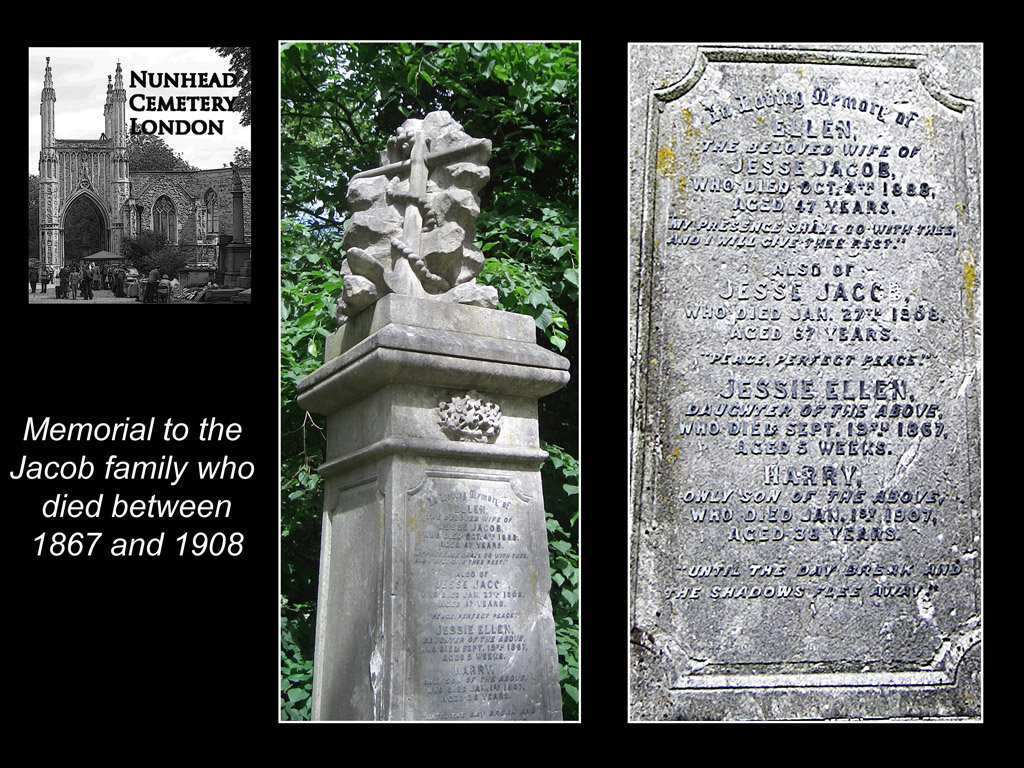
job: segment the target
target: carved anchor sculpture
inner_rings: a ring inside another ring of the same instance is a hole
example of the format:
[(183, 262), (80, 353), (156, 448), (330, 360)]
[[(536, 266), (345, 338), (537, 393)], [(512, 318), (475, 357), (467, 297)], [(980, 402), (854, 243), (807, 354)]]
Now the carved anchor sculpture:
[(475, 283), (485, 257), (473, 244), (475, 221), (480, 212), (478, 192), (489, 180), (490, 139), (472, 139), (448, 113), (440, 110), (420, 119), (408, 119), (390, 139), (381, 157), (382, 166), (354, 175), (346, 192), (351, 216), (342, 242), (347, 256), (340, 270), (344, 278), (344, 291), (337, 304), (336, 315), (339, 325), (390, 292), (419, 297), (496, 308), (498, 295), (495, 288)]

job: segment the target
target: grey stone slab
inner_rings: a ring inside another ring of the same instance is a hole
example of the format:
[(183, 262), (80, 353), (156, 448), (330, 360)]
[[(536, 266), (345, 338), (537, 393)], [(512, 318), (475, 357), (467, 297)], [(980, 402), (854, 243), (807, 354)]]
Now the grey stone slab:
[(556, 657), (544, 644), (555, 633), (547, 592), (549, 586), (546, 529), (535, 522), (544, 520), (538, 473), (473, 470), (458, 466), (432, 468), (418, 473), (419, 482), (406, 488), (404, 498), (404, 572), (400, 577), (410, 585), (405, 606), (396, 607), (396, 613), (404, 617), (406, 653), (405, 685), (420, 695), (400, 697), (409, 710), (402, 714), (405, 719), (488, 720), (560, 719), (561, 700)]
[[(342, 327), (335, 335), (347, 334), (343, 342), (329, 346), (325, 363), (301, 382), (299, 404), (310, 410), (327, 413), (396, 381), (443, 387), (456, 380), (465, 388), (538, 397), (557, 391), (569, 381), (568, 360), (537, 345), (533, 339), (535, 325), (530, 317), (497, 310), (449, 304), (389, 294)], [(393, 321), (395, 305), (413, 321), (426, 320), (426, 327)], [(437, 321), (445, 311), (458, 322), (458, 332)], [(351, 333), (351, 326), (377, 329), (365, 337)], [(524, 341), (523, 320), (529, 321), (529, 341)], [(512, 338), (501, 338), (502, 330), (511, 331)], [(515, 323), (502, 316), (517, 318)]]
[(981, 592), (981, 495), (979, 409), (981, 381), (982, 273), (980, 226), (981, 45), (741, 45), (631, 45), (630, 56), (631, 334), (631, 719), (646, 720), (977, 718), (980, 714)]
[(536, 325), (533, 319), (524, 315), (468, 305), (437, 301), (423, 301), (397, 293), (390, 293), (381, 298), (372, 312), (363, 312), (342, 325), (332, 336), (325, 356), (329, 360), (345, 352), (387, 326), (393, 324), (445, 332), (461, 332), (468, 328), (477, 336), (532, 344), (536, 343)]
[(314, 718), (329, 720), (407, 720), (432, 721), (561, 720), (561, 699), (550, 602), (546, 536), (539, 476), (535, 470), (497, 469), (486, 463), (392, 454), (333, 477), (323, 525), (314, 692)]

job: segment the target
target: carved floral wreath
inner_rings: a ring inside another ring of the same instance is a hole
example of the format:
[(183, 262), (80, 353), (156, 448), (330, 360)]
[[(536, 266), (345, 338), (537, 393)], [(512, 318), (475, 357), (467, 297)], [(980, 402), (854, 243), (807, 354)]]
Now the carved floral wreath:
[(451, 397), (449, 400), (440, 402), (438, 406), (438, 416), (440, 426), (445, 435), (454, 440), (493, 443), (501, 430), (501, 412), (497, 403), (483, 400), (475, 390), (471, 390), (464, 396)]

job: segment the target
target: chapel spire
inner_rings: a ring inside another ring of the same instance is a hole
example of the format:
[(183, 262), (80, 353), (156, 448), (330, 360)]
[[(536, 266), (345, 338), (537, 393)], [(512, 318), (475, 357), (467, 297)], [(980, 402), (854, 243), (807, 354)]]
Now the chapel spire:
[(106, 93), (106, 98), (104, 106), (104, 138), (112, 138), (111, 113), (112, 91), (113, 87), (111, 82), (112, 76), (108, 74), (108, 81)]
[(46, 65), (40, 105), (41, 125), (41, 143), (39, 165), (38, 215), (39, 219), (39, 257), (41, 262), (58, 270), (61, 262), (61, 226), (59, 221), (60, 201), (58, 186), (58, 167), (54, 124), (55, 106), (56, 99), (49, 57), (46, 57)]
[(41, 94), (41, 135), (43, 148), (50, 147), (54, 145), (54, 105), (56, 100), (49, 57), (46, 57), (46, 64), (43, 88)]
[(110, 99), (111, 109), (109, 137), (114, 139), (115, 147), (127, 147), (126, 118), (125, 112), (126, 98), (126, 92), (124, 86), (121, 66), (118, 60), (116, 67)]

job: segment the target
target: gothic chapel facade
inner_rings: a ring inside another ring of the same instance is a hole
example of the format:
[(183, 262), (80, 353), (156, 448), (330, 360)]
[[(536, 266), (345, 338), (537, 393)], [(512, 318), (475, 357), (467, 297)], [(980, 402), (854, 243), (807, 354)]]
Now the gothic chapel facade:
[[(56, 139), (54, 124), (56, 95), (48, 56), (41, 98), (41, 127), (42, 141), (39, 166), (39, 217), (40, 261), (57, 271), (68, 260), (78, 259), (80, 254), (64, 254), (64, 224), (69, 208), (85, 196), (100, 213), (106, 237), (106, 250), (119, 256), (123, 238), (137, 236), (143, 229), (163, 233), (170, 243), (188, 255), (190, 267), (223, 264), (225, 244), (246, 242), (251, 231), (251, 167), (242, 167), (189, 171), (131, 171), (129, 167), (128, 142), (125, 108), (127, 102), (120, 62), (112, 79), (108, 76), (107, 95), (104, 107), (104, 131), (99, 139)], [(242, 212), (233, 210), (240, 200)], [(242, 233), (233, 232), (241, 225)]]

